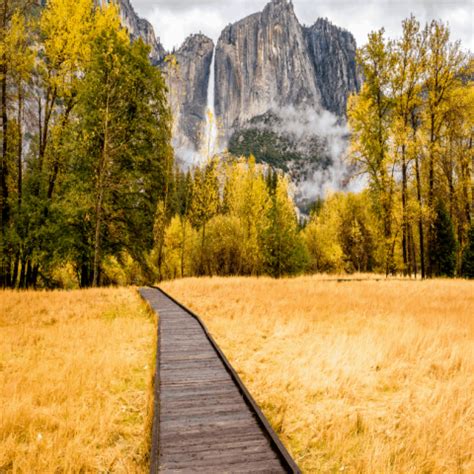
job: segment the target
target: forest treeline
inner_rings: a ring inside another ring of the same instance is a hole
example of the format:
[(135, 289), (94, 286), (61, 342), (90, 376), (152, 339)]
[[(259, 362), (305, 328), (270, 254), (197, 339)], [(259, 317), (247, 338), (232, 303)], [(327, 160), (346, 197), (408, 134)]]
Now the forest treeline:
[(2, 0), (0, 14), (1, 186), (0, 287), (82, 287), (113, 284), (139, 284), (195, 275), (269, 275), (277, 277), (308, 272), (378, 272), (425, 276), (474, 276), (474, 232), (472, 224), (472, 185), (473, 58), (462, 52), (459, 45), (450, 41), (448, 28), (439, 21), (422, 28), (413, 17), (403, 23), (403, 37), (389, 41), (381, 31), (370, 34), (368, 44), (358, 51), (358, 60), (364, 79), (362, 89), (348, 101), (348, 119), (351, 131), (350, 168), (367, 177), (369, 188), (359, 193), (333, 193), (314, 203), (310, 216), (300, 216), (294, 204), (291, 185), (283, 173), (255, 163), (255, 159), (234, 157), (228, 153), (184, 172), (175, 165), (171, 140), (171, 119), (165, 83), (159, 69), (150, 65), (148, 48), (139, 40), (131, 42), (114, 6), (97, 7), (91, 0), (49, 0), (45, 8), (25, 0)]

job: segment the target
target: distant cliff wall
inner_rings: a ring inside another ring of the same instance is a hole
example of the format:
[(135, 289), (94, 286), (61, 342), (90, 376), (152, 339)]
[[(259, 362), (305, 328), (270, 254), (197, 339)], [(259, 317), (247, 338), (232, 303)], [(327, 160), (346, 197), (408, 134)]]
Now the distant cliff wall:
[(154, 64), (158, 64), (162, 61), (166, 54), (164, 47), (161, 44), (159, 38), (156, 38), (154, 30), (151, 24), (146, 20), (139, 17), (134, 10), (129, 0), (118, 0), (118, 7), (119, 5), (123, 25), (127, 28), (132, 39), (142, 38), (145, 43), (150, 46), (150, 59)]

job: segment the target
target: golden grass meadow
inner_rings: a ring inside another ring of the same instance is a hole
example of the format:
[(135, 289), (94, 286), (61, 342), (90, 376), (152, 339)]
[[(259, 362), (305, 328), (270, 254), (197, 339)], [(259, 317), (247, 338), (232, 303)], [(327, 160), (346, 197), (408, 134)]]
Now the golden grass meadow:
[[(474, 409), (471, 396), (474, 392), (474, 283), (460, 280), (405, 281), (397, 280), (336, 281), (332, 278), (316, 276), (277, 280), (266, 278), (195, 278), (163, 283), (163, 288), (200, 315), (305, 473), (332, 472), (357, 473), (443, 473), (474, 472)], [(0, 472), (147, 472), (151, 413), (151, 381), (154, 363), (156, 322), (133, 288), (56, 292), (21, 292), (5, 291), (0, 293)]]
[(74, 472), (147, 472), (151, 415), (151, 389), (156, 335), (154, 318), (133, 289), (101, 289), (64, 292), (22, 292), (6, 291), (0, 292), (0, 472), (43, 473)]
[(361, 281), (339, 282), (318, 277), (303, 277), (293, 279), (211, 278), (178, 280), (162, 284), (164, 289), (200, 315), (304, 472), (391, 473), (474, 473), (473, 451), (474, 447), (474, 283), (460, 280), (404, 281)]

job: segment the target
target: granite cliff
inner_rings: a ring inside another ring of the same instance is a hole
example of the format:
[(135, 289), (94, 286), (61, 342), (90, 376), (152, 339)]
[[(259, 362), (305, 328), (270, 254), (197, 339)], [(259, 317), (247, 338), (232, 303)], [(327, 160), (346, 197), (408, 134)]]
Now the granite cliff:
[(317, 78), (307, 49), (303, 30), (295, 16), (292, 4), (284, 0), (273, 0), (264, 10), (225, 28), (220, 37), (216, 49), (216, 113), (228, 135), (231, 130), (241, 126), (251, 119), (267, 112), (271, 109), (291, 105), (297, 107), (303, 106), (314, 108), (320, 105), (320, 96)]
[[(310, 27), (302, 26), (295, 14), (292, 3), (287, 0), (272, 0), (263, 10), (226, 27), (222, 32), (215, 46), (215, 112), (220, 134), (220, 150), (229, 147), (231, 152), (246, 154), (253, 153), (259, 161), (263, 161), (286, 170), (298, 181), (310, 179), (313, 172), (328, 167), (334, 157), (334, 140), (345, 140), (347, 135), (341, 125), (344, 121), (348, 95), (360, 87), (360, 80), (355, 63), (356, 45), (353, 36), (349, 32), (332, 25), (327, 19), (319, 19)], [(174, 55), (179, 71), (179, 77), (169, 71), (169, 65), (163, 66), (171, 89), (180, 89), (180, 94), (170, 92), (172, 108), (176, 118), (175, 143), (178, 158), (201, 149), (206, 116), (205, 91), (209, 82), (213, 43), (206, 37), (206, 51), (202, 50), (203, 35), (192, 35)], [(330, 130), (334, 124), (337, 134)]]
[[(324, 172), (336, 164), (343, 152), (347, 139), (347, 131), (344, 125), (348, 95), (360, 88), (361, 80), (355, 63), (356, 43), (351, 33), (331, 24), (327, 19), (319, 19), (310, 27), (301, 25), (290, 0), (271, 0), (263, 10), (226, 27), (222, 32), (216, 44), (203, 34), (190, 35), (178, 50), (166, 53), (147, 22), (138, 18), (127, 0), (119, 0), (123, 19), (132, 37), (142, 37), (152, 48), (152, 60), (162, 68), (169, 88), (169, 99), (174, 118), (173, 136), (176, 155), (181, 162), (190, 164), (206, 158), (204, 153), (209, 117), (207, 111), (215, 109), (215, 118), (219, 131), (218, 151), (227, 148), (235, 154), (254, 154), (258, 161), (268, 163), (289, 173), (302, 189), (310, 189), (306, 184), (328, 179)], [(210, 78), (216, 76), (211, 85)]]
[(356, 43), (352, 34), (331, 24), (327, 19), (319, 18), (313, 26), (304, 29), (307, 46), (318, 82), (321, 99), (321, 103), (323, 107), (339, 116), (345, 116), (348, 93), (358, 90), (361, 84), (361, 79), (356, 67)]
[(134, 10), (129, 0), (117, 0), (121, 15), (122, 23), (129, 33), (131, 38), (134, 39), (141, 38), (146, 44), (150, 46), (150, 58), (153, 64), (159, 64), (164, 58), (166, 54), (164, 47), (161, 44), (159, 38), (156, 38), (153, 26), (145, 19), (139, 17)]

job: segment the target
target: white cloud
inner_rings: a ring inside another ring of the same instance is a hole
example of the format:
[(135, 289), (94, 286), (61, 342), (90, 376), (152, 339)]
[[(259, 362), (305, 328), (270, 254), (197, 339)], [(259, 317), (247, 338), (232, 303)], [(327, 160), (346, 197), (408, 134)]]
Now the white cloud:
[(401, 24), (403, 20), (413, 13), (422, 24), (438, 18), (449, 23), (453, 40), (462, 40), (463, 48), (474, 50), (474, 34), (473, 30), (474, 10), (474, 3), (468, 0), (453, 0), (449, 1), (437, 0), (417, 0), (407, 1), (371, 0), (363, 2), (350, 2), (345, 0), (319, 1), (309, 2), (305, 0), (296, 0), (294, 4), (297, 15), (304, 23), (312, 23), (314, 15), (321, 17), (326, 17), (335, 24), (349, 30), (355, 36), (358, 46), (365, 43), (369, 32), (384, 27), (388, 37), (395, 38), (401, 34)]
[(219, 11), (208, 10), (200, 11), (196, 8), (190, 8), (189, 10), (179, 11), (162, 10), (156, 8), (146, 17), (154, 26), (157, 35), (166, 49), (171, 50), (180, 46), (186, 37), (193, 33), (204, 33), (215, 41), (217, 40), (222, 29), (222, 24), (226, 24)]
[[(296, 13), (302, 23), (310, 25), (319, 17), (326, 17), (336, 25), (343, 27), (353, 33), (359, 45), (365, 43), (368, 33), (384, 26), (389, 37), (395, 37), (401, 33), (401, 21), (412, 13), (423, 23), (432, 19), (441, 19), (450, 23), (453, 40), (461, 39), (464, 48), (474, 50), (474, 4), (469, 0), (370, 0), (362, 1), (350, 0), (293, 0)], [(215, 40), (226, 25), (237, 21), (250, 14), (262, 10), (267, 1), (262, 0), (131, 0), (137, 12), (151, 21), (165, 48), (170, 49), (181, 44), (188, 35), (200, 31)]]

